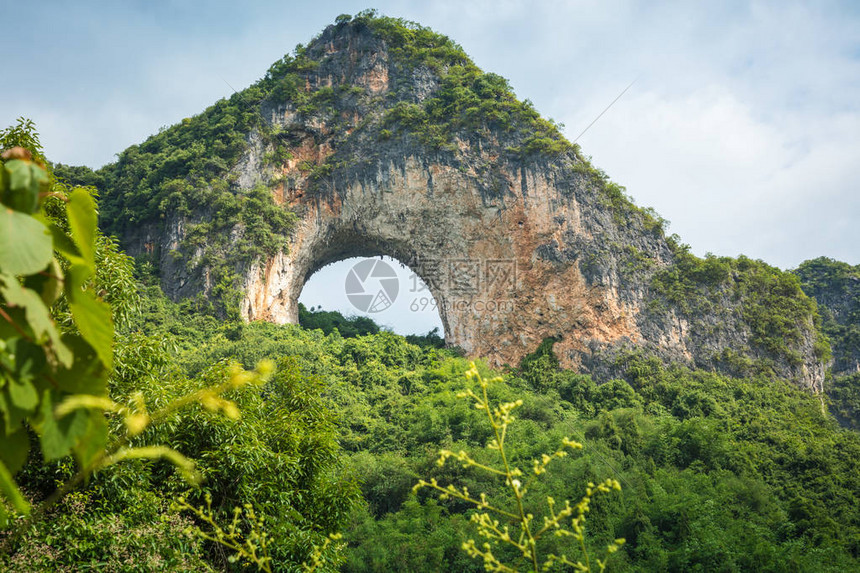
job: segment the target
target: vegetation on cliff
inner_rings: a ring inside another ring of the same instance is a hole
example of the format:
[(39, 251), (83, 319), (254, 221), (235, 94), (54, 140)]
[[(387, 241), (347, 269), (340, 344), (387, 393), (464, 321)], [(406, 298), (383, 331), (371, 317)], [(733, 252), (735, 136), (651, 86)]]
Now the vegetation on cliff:
[(737, 311), (751, 330), (749, 345), (715, 350), (714, 362), (739, 375), (758, 374), (780, 375), (777, 365), (786, 363), (796, 367), (805, 361), (798, 350), (808, 340), (812, 344), (815, 358), (827, 365), (831, 357), (830, 344), (820, 329), (821, 323), (816, 302), (805, 294), (797, 277), (763, 262), (742, 256), (737, 258), (708, 256), (700, 258), (690, 253), (688, 247), (673, 240), (674, 264), (653, 274), (651, 285), (657, 297), (651, 300), (651, 310), (661, 310), (664, 300), (672, 303), (690, 323), (694, 332), (724, 328), (738, 318), (732, 315)]
[(831, 411), (842, 424), (860, 430), (860, 267), (822, 257), (802, 263), (794, 272), (799, 278), (804, 291), (818, 302), (822, 318), (822, 331), (829, 339), (833, 349), (832, 377), (826, 383), (826, 392), (831, 401)]
[(834, 372), (840, 373), (855, 372), (860, 368), (860, 265), (854, 266), (823, 257), (812, 260), (805, 261), (793, 273), (799, 277), (803, 290), (817, 301), (822, 318), (822, 331), (830, 340), (833, 348)]

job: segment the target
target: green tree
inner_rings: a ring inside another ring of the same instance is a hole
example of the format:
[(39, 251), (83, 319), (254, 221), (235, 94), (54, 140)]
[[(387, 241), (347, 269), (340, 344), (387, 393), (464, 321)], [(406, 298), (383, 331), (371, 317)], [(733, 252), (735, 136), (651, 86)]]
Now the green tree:
[[(167, 418), (183, 405), (197, 403), (230, 414), (236, 406), (220, 396), (227, 390), (266, 380), (265, 368), (254, 374), (235, 369), (211, 386), (190, 393), (151, 413), (138, 393), (127, 406), (112, 401), (108, 391), (108, 380), (114, 368), (114, 319), (125, 325), (136, 302), (128, 294), (128, 261), (117, 252), (113, 242), (102, 240), (96, 224), (97, 211), (92, 189), (77, 187), (70, 189), (46, 168), (38, 137), (30, 121), (20, 119), (18, 125), (0, 132), (0, 149), (4, 148), (0, 170), (0, 375), (0, 438), (4, 445), (0, 454), (0, 493), (9, 505), (0, 502), (0, 528), (8, 527), (12, 515), (28, 515), (3, 542), (0, 554), (7, 553), (21, 536), (45, 511), (99, 470), (123, 460), (164, 458), (172, 462), (192, 484), (200, 478), (191, 461), (175, 450), (162, 445), (135, 446), (134, 439), (152, 424)], [(30, 454), (33, 433), (46, 463), (72, 454), (78, 469), (33, 511), (15, 479)], [(118, 424), (110, 431), (108, 414), (113, 414)], [(114, 299), (115, 312), (102, 297)]]

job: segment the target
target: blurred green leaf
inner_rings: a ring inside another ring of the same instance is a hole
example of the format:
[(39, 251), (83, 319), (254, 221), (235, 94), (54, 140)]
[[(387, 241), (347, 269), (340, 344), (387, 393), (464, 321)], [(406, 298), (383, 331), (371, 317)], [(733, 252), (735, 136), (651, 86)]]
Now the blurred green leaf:
[(52, 258), (51, 262), (46, 270), (37, 274), (27, 276), (24, 282), (25, 287), (38, 293), (47, 307), (50, 307), (56, 300), (62, 292), (62, 280), (63, 272), (56, 258)]
[(58, 420), (54, 417), (54, 400), (50, 390), (45, 390), (42, 399), (39, 418), (36, 424), (36, 428), (40, 435), (41, 445), (45, 461), (57, 459), (69, 454), (72, 448), (77, 445), (81, 438), (87, 434), (89, 428), (88, 411), (84, 410), (76, 410)]
[(95, 351), (103, 363), (109, 370), (112, 366), (112, 346), (114, 329), (109, 305), (97, 299), (88, 291), (83, 290), (83, 284), (90, 274), (88, 269), (81, 265), (73, 265), (67, 273), (66, 293), (70, 309), (82, 336)]
[[(29, 512), (29, 504), (23, 496), (15, 483), (11, 474), (6, 465), (0, 462), (0, 490), (5, 498), (9, 500), (16, 511), (20, 513), (25, 514)], [(0, 515), (0, 526), (7, 525), (1, 521), (5, 521), (6, 515)]]
[(43, 168), (28, 160), (15, 159), (9, 161), (4, 165), (6, 173), (5, 182), (9, 184), (2, 202), (18, 211), (28, 214), (34, 213), (38, 208), (39, 192), (47, 186), (49, 180), (47, 174)]
[(0, 440), (4, 446), (0, 450), (0, 463), (4, 464), (12, 475), (20, 470), (27, 458), (30, 445), (29, 438), (26, 430), (20, 425), (15, 431), (8, 433), (0, 426)]
[(73, 238), (84, 260), (93, 273), (95, 269), (95, 239), (97, 224), (97, 214), (94, 200), (88, 191), (80, 187), (73, 190), (69, 195), (67, 207), (67, 215)]
[(104, 452), (107, 445), (108, 431), (107, 422), (102, 412), (98, 410), (79, 410), (86, 414), (86, 426), (78, 442), (73, 448), (76, 459), (80, 467), (84, 468), (88, 467), (95, 458)]
[(108, 371), (95, 351), (82, 337), (67, 334), (63, 336), (62, 340), (74, 355), (74, 363), (68, 368), (58, 368), (53, 375), (53, 380), (60, 390), (73, 394), (90, 394), (99, 396), (106, 395)]
[(47, 267), (53, 255), (53, 250), (51, 236), (46, 227), (33, 217), (6, 207), (0, 207), (0, 271), (10, 275), (27, 275), (37, 273)]
[(13, 405), (24, 411), (33, 411), (38, 404), (38, 394), (31, 381), (12, 378), (9, 382), (7, 388), (9, 396)]
[(56, 225), (52, 223), (49, 227), (54, 243), (53, 247), (58, 252), (66, 257), (72, 264), (79, 263), (85, 264), (79, 249), (75, 246), (74, 241), (68, 236), (66, 232)]
[(11, 383), (10, 377), (0, 369), (0, 377), (5, 378), (6, 384), (0, 393), (0, 413), (2, 413), (5, 424), (4, 432), (10, 434), (16, 431), (25, 419), (27, 413), (13, 405), (8, 394), (8, 387)]
[(60, 363), (67, 367), (71, 366), (74, 357), (61, 340), (59, 334), (47, 308), (39, 295), (33, 291), (22, 286), (15, 277), (0, 274), (0, 292), (9, 305), (19, 307), (25, 310), (27, 321), (38, 342), (46, 339), (50, 341), (52, 350)]
[(4, 166), (8, 175), (7, 181), (9, 189), (16, 190), (25, 189), (31, 187), (32, 174), (30, 169), (31, 161), (24, 159), (13, 159), (6, 162)]

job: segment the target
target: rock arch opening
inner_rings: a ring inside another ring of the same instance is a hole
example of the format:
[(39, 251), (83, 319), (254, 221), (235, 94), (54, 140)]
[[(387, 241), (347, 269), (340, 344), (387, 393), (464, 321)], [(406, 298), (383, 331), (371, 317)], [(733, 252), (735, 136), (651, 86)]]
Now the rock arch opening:
[(419, 275), (403, 262), (388, 256), (351, 257), (332, 262), (314, 271), (307, 277), (297, 301), (309, 310), (335, 311), (347, 317), (361, 316), (369, 318), (380, 326), (402, 335), (422, 335), (434, 332), (444, 339), (445, 329), (438, 304), (430, 288)]

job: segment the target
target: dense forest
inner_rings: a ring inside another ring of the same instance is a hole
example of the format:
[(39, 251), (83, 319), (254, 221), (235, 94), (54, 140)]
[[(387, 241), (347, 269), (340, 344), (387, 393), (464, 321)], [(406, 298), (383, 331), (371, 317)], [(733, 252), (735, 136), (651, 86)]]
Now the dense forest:
[[(177, 150), (196, 151), (170, 129), (121, 154), (118, 163), (102, 171), (49, 164), (32, 124), (25, 121), (0, 133), (0, 212), (0, 563), (5, 571), (261, 570), (342, 572), (532, 570), (532, 562), (501, 536), (506, 523), (515, 539), (525, 515), (548, 516), (547, 499), (576, 506), (566, 524), (577, 535), (546, 535), (533, 543), (542, 560), (561, 555), (587, 569), (601, 571), (605, 554), (607, 571), (852, 571), (860, 568), (860, 268), (822, 258), (804, 263), (789, 275), (757, 261), (694, 257), (683, 250), (682, 265), (657, 277), (668, 299), (687, 300), (693, 281), (723, 284), (730, 271), (752, 269), (763, 276), (754, 312), (776, 314), (779, 289), (804, 288), (803, 311), (819, 309), (821, 356), (834, 355), (823, 395), (807, 392), (759, 367), (739, 376), (669, 364), (636, 349), (616, 356), (612, 378), (561, 369), (550, 338), (519, 363), (496, 371), (445, 345), (438, 332), (404, 337), (386, 331), (369, 319), (300, 307), (298, 326), (239, 320), (230, 264), (220, 265), (221, 298), (174, 301), (166, 296), (149, 258), (126, 256), (110, 235), (146, 216), (186, 208), (192, 192), (206, 194), (221, 214), (190, 238), (201, 241), (238, 221), (267, 223), (242, 239), (242, 262), (283, 246), (294, 217), (276, 207), (263, 187), (239, 198), (217, 182), (243, 143), (227, 100), (189, 122), (204, 132), (200, 140), (221, 145), (206, 163), (175, 161)], [(461, 123), (446, 123), (434, 105), (398, 107), (389, 127), (415, 121), (430, 144), (445, 147), (451, 130), (468, 129), (475, 114), (489, 114), (501, 122), (529, 122), (537, 135), (515, 152), (562, 146), (554, 126), (506, 97), (506, 86), (467, 67), (445, 87), (454, 102), (467, 88), (494, 93), (495, 106), (456, 108)], [(488, 547), (499, 567), (482, 555), (481, 512), (492, 504), (507, 516)], [(402, 42), (402, 58), (460, 58), (445, 46), (416, 53)], [(504, 440), (480, 408), (483, 392), (504, 419)], [(514, 473), (492, 473), (504, 452), (504, 466), (524, 469), (528, 497)], [(254, 90), (295, 90), (270, 74)], [(150, 172), (133, 175), (134, 154), (150, 154)], [(280, 63), (292, 74), (307, 62), (300, 51)], [(115, 196), (98, 220), (98, 198), (107, 186)], [(778, 329), (761, 334), (775, 345), (786, 332)], [(420, 483), (454, 484), (448, 494)], [(578, 570), (558, 558), (552, 570)], [(217, 240), (207, 256), (223, 255)], [(702, 302), (688, 300), (692, 313)]]

